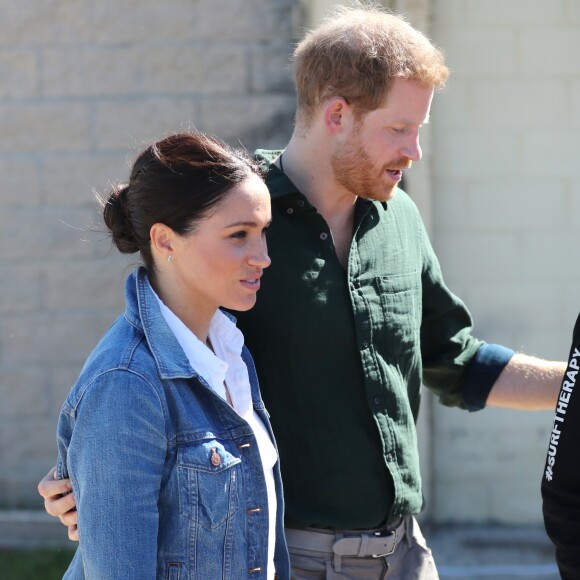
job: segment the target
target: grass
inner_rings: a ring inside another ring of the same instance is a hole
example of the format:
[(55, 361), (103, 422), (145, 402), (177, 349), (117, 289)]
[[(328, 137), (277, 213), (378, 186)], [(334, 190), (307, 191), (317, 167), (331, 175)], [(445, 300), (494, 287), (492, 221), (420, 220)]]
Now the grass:
[(0, 579), (5, 580), (61, 580), (74, 554), (74, 550), (68, 550), (60, 548), (44, 549), (11, 549), (1, 548), (0, 553)]

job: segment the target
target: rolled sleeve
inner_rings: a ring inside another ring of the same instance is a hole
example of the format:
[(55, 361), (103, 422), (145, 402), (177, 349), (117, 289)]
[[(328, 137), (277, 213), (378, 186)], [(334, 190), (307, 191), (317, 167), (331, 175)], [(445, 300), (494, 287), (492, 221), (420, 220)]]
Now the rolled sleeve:
[(488, 396), (495, 382), (509, 361), (515, 353), (512, 349), (496, 344), (484, 344), (478, 350), (466, 369), (464, 380), (463, 395), (465, 406), (471, 412), (480, 410), (485, 407)]

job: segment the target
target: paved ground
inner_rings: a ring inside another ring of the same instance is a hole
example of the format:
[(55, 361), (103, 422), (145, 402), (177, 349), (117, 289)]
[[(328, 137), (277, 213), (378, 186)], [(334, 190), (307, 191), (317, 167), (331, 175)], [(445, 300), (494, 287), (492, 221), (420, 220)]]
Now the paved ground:
[[(518, 579), (539, 580), (560, 580), (554, 562), (553, 549), (542, 528), (486, 526), (464, 526), (423, 527), (423, 531), (433, 551), (442, 580), (514, 580)], [(56, 547), (69, 545), (65, 529), (56, 521), (42, 512), (30, 511), (0, 512), (0, 547), (28, 547), (49, 546)]]
[(446, 526), (425, 529), (424, 533), (433, 551), (438, 567), (441, 580), (455, 579), (474, 580), (512, 580), (516, 579), (543, 580), (560, 580), (554, 560), (554, 552), (553, 547), (542, 528), (486, 526)]

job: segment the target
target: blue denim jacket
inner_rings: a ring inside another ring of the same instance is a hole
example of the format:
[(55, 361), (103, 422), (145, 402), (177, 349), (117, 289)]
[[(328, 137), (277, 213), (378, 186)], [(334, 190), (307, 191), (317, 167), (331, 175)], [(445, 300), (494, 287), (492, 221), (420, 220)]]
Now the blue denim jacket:
[[(59, 477), (70, 477), (78, 508), (80, 545), (64, 578), (73, 579), (117, 580), (126, 579), (233, 580), (266, 578), (268, 529), (267, 494), (257, 442), (249, 425), (196, 373), (162, 316), (144, 270), (139, 268), (126, 279), (126, 313), (117, 319), (89, 357), (62, 408), (57, 431)], [(289, 578), (289, 562), (283, 530), (283, 502), (279, 463), (274, 468), (278, 506), (276, 530), (275, 567), (279, 579)], [(254, 408), (272, 435), (270, 424), (260, 394), (252, 358), (244, 347), (243, 357), (249, 371)]]

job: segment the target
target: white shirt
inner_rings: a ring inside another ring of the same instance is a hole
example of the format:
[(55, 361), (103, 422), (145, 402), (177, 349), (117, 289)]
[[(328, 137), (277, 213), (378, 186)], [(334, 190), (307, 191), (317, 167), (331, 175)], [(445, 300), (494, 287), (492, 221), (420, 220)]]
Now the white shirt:
[(253, 409), (248, 371), (241, 355), (244, 342), (242, 333), (224, 313), (218, 310), (211, 321), (208, 335), (215, 353), (205, 344), (166, 306), (154, 292), (156, 298), (159, 304), (162, 315), (184, 351), (193, 369), (202, 376), (217, 394), (226, 400), (226, 384), (231, 398), (234, 410), (250, 425), (256, 438), (264, 472), (267, 492), (269, 520), (267, 576), (269, 580), (274, 579), (274, 555), (276, 516), (277, 506), (273, 468), (278, 458), (276, 450), (262, 421)]

